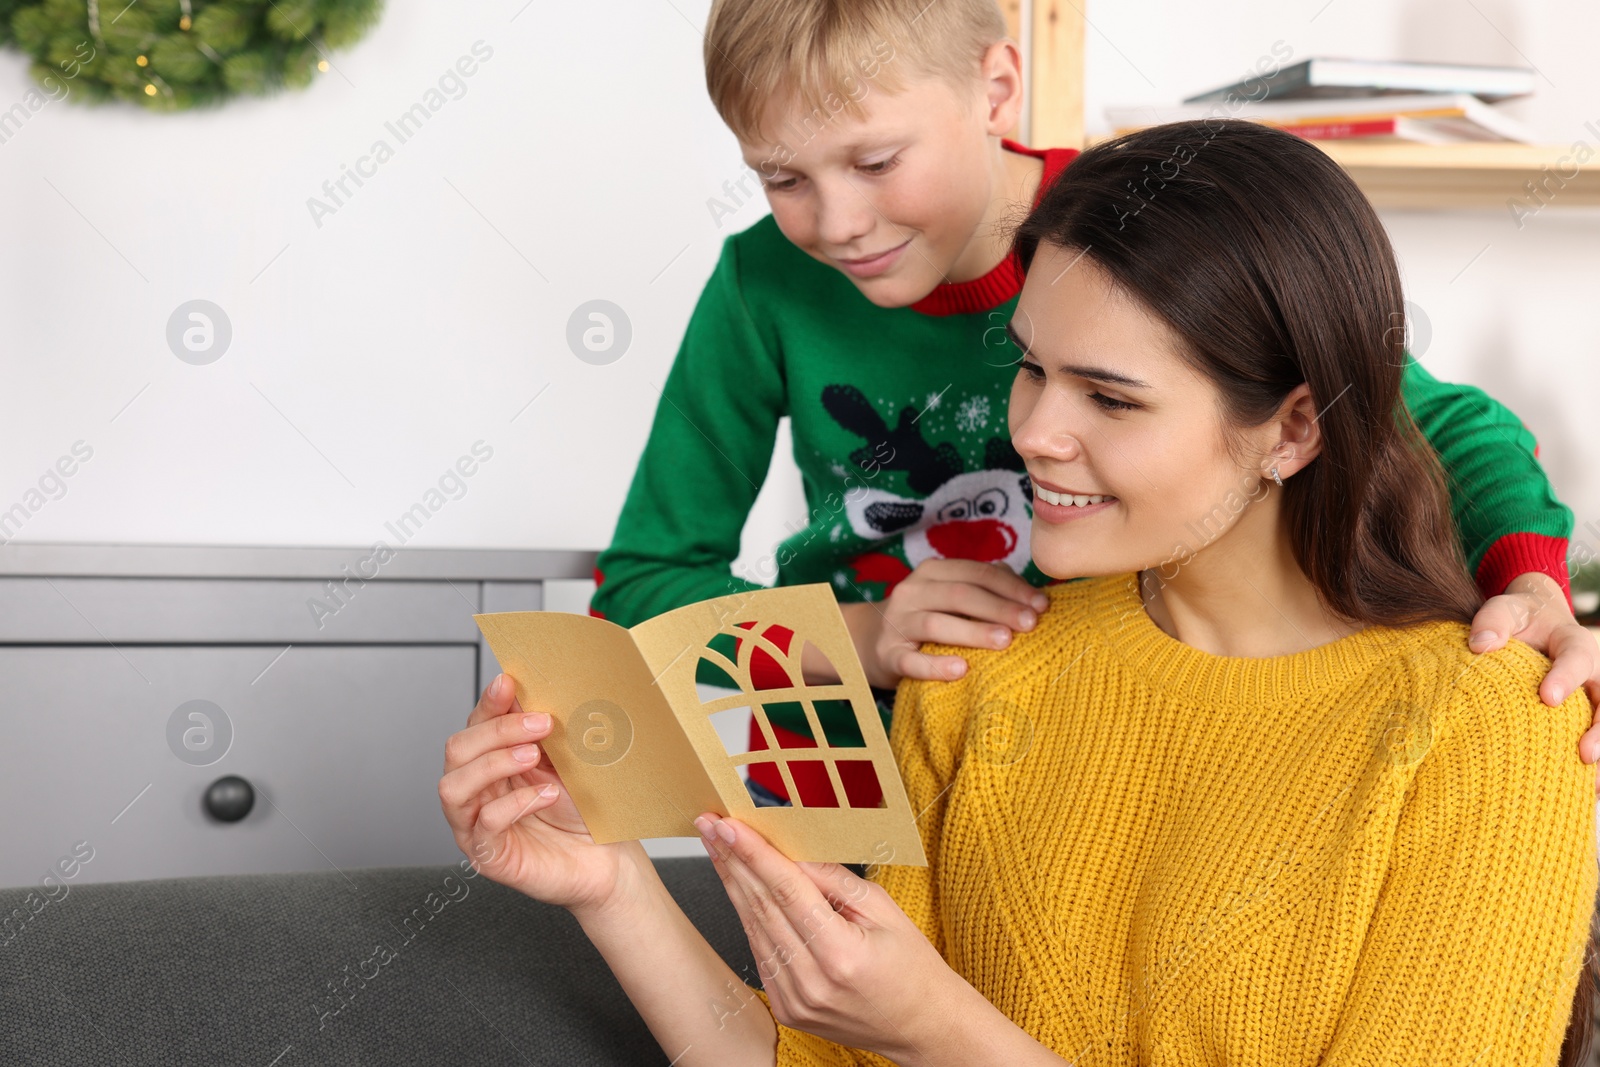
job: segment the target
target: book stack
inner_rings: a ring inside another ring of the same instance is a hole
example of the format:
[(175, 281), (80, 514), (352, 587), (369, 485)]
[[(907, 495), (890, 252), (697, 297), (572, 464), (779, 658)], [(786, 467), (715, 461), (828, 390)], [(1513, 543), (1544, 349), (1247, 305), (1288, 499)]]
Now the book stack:
[(1107, 107), (1107, 118), (1117, 134), (1160, 123), (1215, 117), (1245, 118), (1282, 128), (1308, 139), (1433, 144), (1499, 141), (1533, 143), (1532, 135), (1519, 123), (1491, 105), (1496, 102), (1528, 94), (1533, 90), (1533, 71), (1526, 68), (1314, 58), (1191, 96), (1178, 107)]

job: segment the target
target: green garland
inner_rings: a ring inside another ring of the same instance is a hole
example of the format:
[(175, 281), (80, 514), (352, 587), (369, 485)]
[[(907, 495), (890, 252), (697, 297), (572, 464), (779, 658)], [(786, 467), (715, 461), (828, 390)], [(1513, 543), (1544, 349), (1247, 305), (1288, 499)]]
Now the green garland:
[(30, 73), (54, 95), (64, 86), (68, 94), (93, 103), (116, 98), (163, 112), (222, 102), (236, 94), (265, 95), (284, 87), (303, 88), (328, 67), (326, 52), (356, 43), (377, 19), (381, 0), (21, 0), (0, 0), (0, 42), (13, 44), (34, 58)]

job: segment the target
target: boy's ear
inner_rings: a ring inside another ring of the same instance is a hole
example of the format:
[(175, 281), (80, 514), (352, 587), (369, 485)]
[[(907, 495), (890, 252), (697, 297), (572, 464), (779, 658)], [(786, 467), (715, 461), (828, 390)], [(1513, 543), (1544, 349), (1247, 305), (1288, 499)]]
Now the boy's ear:
[(991, 135), (1002, 136), (1014, 129), (1020, 117), (1023, 97), (1022, 58), (1017, 44), (1009, 38), (1003, 38), (990, 46), (985, 52), (981, 66), (988, 108), (988, 131)]

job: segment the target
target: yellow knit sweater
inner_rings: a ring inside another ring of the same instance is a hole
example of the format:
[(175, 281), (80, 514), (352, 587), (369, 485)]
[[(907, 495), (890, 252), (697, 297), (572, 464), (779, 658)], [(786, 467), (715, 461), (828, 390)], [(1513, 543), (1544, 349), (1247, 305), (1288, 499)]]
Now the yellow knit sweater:
[[(1005, 652), (928, 646), (969, 658), (970, 670), (959, 682), (903, 682), (890, 734), (931, 866), (878, 866), (872, 873), (963, 978), (1033, 1037), (1075, 1065), (1323, 1065), (1525, 1067), (1556, 1063), (1596, 893), (1595, 772), (1575, 755), (1592, 710), (1582, 691), (1550, 709), (1536, 695), (1548, 661), (1520, 641), (1493, 655), (1472, 656), (1462, 624), (1369, 629), (1308, 651), (1264, 660), (1210, 655), (1168, 637), (1144, 611), (1133, 574), (1048, 586), (1053, 606)], [(779, 1026), (779, 1065), (882, 1065), (888, 1061)]]

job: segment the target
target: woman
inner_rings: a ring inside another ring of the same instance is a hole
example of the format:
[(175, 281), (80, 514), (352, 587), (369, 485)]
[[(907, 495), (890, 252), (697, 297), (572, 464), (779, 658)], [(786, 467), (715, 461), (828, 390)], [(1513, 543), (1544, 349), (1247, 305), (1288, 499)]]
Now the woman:
[(1586, 1031), (1588, 980), (1576, 1004), (1597, 880), (1592, 769), (1572, 756), (1591, 709), (1583, 692), (1550, 709), (1536, 695), (1547, 662), (1522, 643), (1473, 659), (1466, 629), (1479, 600), (1455, 545), (1439, 467), (1399, 402), (1402, 288), (1382, 225), (1348, 177), (1314, 146), (1264, 126), (1211, 120), (1148, 129), (1086, 151), (1016, 232), (1027, 279), (1009, 332), (1023, 354), (1010, 401), (1012, 439), (1033, 480), (1033, 557), (1046, 574), (1091, 579), (1051, 586), (1052, 608), (1005, 652), (966, 651), (972, 669), (959, 681), (902, 684), (891, 736), (931, 864), (875, 867), (868, 882), (833, 864), (792, 864), (735, 819), (697, 819), (762, 967), (762, 1008), (676, 909), (638, 844), (594, 845), (534, 743), (549, 731), (548, 716), (523, 716), (499, 679), (449, 746), (440, 794), (459, 843), (493, 879), (573, 910), (675, 1064), (1413, 1064), (1551, 1064)]

